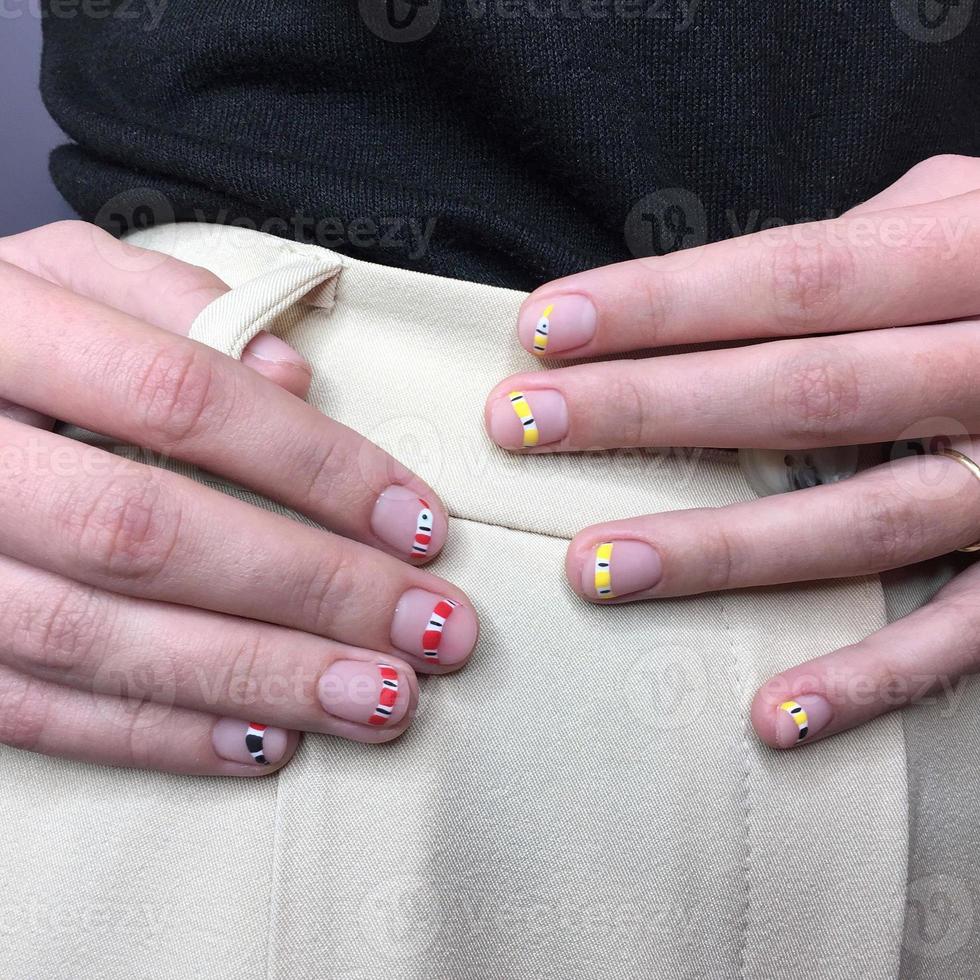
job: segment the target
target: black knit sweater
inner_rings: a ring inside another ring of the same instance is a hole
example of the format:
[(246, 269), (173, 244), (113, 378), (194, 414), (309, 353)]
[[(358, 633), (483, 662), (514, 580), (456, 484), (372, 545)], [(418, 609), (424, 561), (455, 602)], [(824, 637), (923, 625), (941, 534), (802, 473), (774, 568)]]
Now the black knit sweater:
[(745, 233), (763, 224), (833, 216), (881, 189), (922, 158), (941, 152), (980, 154), (980, 14), (968, 0), (544, 0), (333, 0), (111, 0), (109, 14), (68, 16), (48, 7), (42, 85), (48, 108), (75, 142), (54, 152), (50, 166), (58, 187), (80, 214), (119, 231), (134, 223), (173, 220), (234, 221), (364, 258), (443, 275), (523, 288), (584, 268)]

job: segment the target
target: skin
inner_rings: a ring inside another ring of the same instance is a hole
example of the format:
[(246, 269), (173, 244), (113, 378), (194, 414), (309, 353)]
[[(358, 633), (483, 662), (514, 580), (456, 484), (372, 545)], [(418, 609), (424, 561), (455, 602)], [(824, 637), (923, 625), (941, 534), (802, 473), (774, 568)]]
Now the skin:
[[(410, 725), (418, 695), (415, 671), (445, 672), (392, 646), (389, 627), (406, 590), (420, 589), (454, 599), (472, 614), (466, 595), (387, 546), (372, 530), (371, 514), (381, 492), (395, 483), (428, 500), (438, 522), (446, 523), (445, 509), (432, 489), (378, 448), (304, 403), (312, 371), (296, 352), (260, 334), (238, 363), (185, 337), (198, 313), (229, 288), (209, 272), (163, 255), (131, 247), (82, 222), (66, 222), (0, 240), (0, 449), (0, 490), (5, 500), (0, 532), (0, 743), (83, 761), (205, 775), (259, 776), (288, 763), (303, 732), (320, 732), (364, 742), (389, 741)], [(121, 458), (51, 432), (53, 417), (199, 465), (310, 516), (327, 530), (302, 525), (158, 468)], [(383, 728), (327, 714), (317, 696), (324, 676), (341, 660), (349, 664), (335, 676), (350, 677), (357, 664), (392, 664), (401, 683), (398, 711)], [(222, 718), (261, 723), (286, 731), (272, 740), (286, 750), (268, 767), (218, 756), (212, 735)]]
[[(559, 316), (552, 318), (550, 358), (580, 358), (712, 342), (708, 351), (569, 366), (509, 377), (489, 393), (487, 427), (501, 439), (496, 405), (512, 391), (557, 390), (567, 405), (567, 431), (559, 440), (528, 450), (533, 453), (644, 446), (759, 447), (785, 450), (921, 439), (929, 446), (951, 445), (980, 461), (980, 361), (980, 159), (941, 156), (919, 164), (888, 189), (838, 219), (771, 230), (666, 256), (611, 265), (548, 283), (528, 297), (520, 316), (519, 341), (531, 352), (534, 323), (550, 303), (560, 312), (563, 295), (587, 296), (597, 312), (593, 337), (561, 351)], [(946, 456), (891, 461), (844, 482), (721, 508), (650, 515), (585, 528), (569, 545), (566, 568), (570, 585), (588, 602), (582, 579), (600, 542), (627, 538), (648, 543), (659, 553), (664, 572), (656, 586), (618, 599), (622, 602), (879, 572), (953, 551), (980, 540), (980, 480)], [(860, 724), (939, 689), (980, 668), (980, 571), (980, 564), (964, 572), (921, 610), (854, 645), (793, 668), (761, 686), (751, 710), (758, 737), (776, 749), (790, 747), (780, 728), (780, 703), (801, 695), (823, 697), (830, 716), (806, 743)]]

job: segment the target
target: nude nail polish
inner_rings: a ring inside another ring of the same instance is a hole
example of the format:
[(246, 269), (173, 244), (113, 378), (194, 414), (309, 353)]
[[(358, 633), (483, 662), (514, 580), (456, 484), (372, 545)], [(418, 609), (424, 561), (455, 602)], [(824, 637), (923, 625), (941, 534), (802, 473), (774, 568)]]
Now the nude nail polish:
[(344, 660), (336, 662), (321, 676), (317, 689), (320, 704), (328, 714), (348, 721), (380, 727), (395, 725), (403, 719), (410, 706), (411, 698), (410, 682), (403, 670), (383, 661), (371, 662)]
[(630, 539), (599, 543), (581, 567), (581, 586), (584, 593), (599, 600), (606, 600), (643, 592), (656, 586), (662, 577), (662, 561), (657, 551), (645, 542)]
[(519, 316), (518, 331), (519, 340), (524, 348), (541, 357), (572, 350), (588, 343), (595, 336), (597, 320), (596, 308), (587, 296), (576, 293), (564, 293), (542, 299), (532, 298), (525, 303)]
[(312, 373), (312, 369), (306, 360), (295, 350), (279, 338), (265, 331), (260, 331), (245, 348), (242, 359), (247, 362), (248, 357), (269, 363), (287, 364)]
[(218, 720), (212, 731), (212, 741), (215, 754), (228, 761), (261, 766), (274, 765), (281, 761), (285, 754), (288, 746), (288, 733), (282, 729), (257, 723), (228, 718)]
[(422, 561), (437, 554), (444, 545), (447, 533), (446, 521), (431, 505), (428, 500), (410, 488), (393, 484), (380, 494), (372, 512), (371, 527), (376, 536), (401, 554), (413, 560)]
[(470, 655), (476, 643), (479, 628), (473, 608), (459, 602), (422, 589), (412, 589), (404, 593), (397, 605), (391, 628), (391, 642), (399, 650), (433, 666), (450, 666), (460, 663)]
[(832, 709), (828, 701), (819, 694), (798, 695), (779, 704), (776, 710), (775, 732), (778, 745), (782, 748), (790, 748), (812, 737), (825, 728), (832, 716)]
[(498, 397), (491, 405), (489, 415), (489, 432), (494, 442), (502, 448), (512, 450), (528, 449), (558, 442), (567, 435), (569, 426), (567, 407), (564, 399), (560, 392), (549, 388), (530, 391), (512, 391)]

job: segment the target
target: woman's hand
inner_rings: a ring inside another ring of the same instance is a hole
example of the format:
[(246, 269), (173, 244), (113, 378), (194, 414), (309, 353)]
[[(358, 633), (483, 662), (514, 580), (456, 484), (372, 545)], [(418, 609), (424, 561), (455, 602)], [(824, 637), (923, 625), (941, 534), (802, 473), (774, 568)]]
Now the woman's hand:
[[(256, 776), (279, 768), (292, 757), (300, 731), (327, 733), (364, 742), (385, 742), (404, 732), (418, 700), (415, 670), (437, 673), (458, 669), (470, 655), (478, 633), (474, 610), (459, 589), (413, 566), (438, 554), (448, 530), (446, 512), (430, 488), (375, 446), (303, 402), (311, 371), (296, 353), (268, 334), (255, 338), (240, 364), (184, 336), (202, 309), (228, 288), (207, 271), (117, 242), (92, 226), (70, 221), (0, 241), (0, 496), (0, 743), (91, 762), (199, 774)], [(308, 515), (334, 533), (302, 525), (159, 468), (140, 464), (50, 432), (51, 416), (200, 466)]]
[[(954, 429), (963, 434), (954, 447), (980, 462), (980, 391), (980, 245), (980, 159), (942, 156), (922, 163), (874, 199), (836, 220), (785, 227), (674, 254), (597, 269), (542, 286), (523, 304), (518, 331), (522, 346), (550, 357), (576, 358), (693, 343), (779, 339), (700, 352), (594, 363), (507, 378), (488, 397), (487, 426), (495, 442), (507, 449), (537, 453), (653, 446), (756, 447), (790, 451), (921, 438), (943, 445)], [(583, 530), (569, 545), (568, 580), (583, 599), (619, 602), (872, 573), (937, 556), (980, 541), (980, 474), (949, 454), (893, 460), (842, 482), (717, 509), (667, 513), (607, 523)], [(852, 727), (980, 668), (980, 566), (972, 566), (917, 612), (858, 643), (787, 671), (759, 690), (751, 714), (763, 741), (782, 749)]]

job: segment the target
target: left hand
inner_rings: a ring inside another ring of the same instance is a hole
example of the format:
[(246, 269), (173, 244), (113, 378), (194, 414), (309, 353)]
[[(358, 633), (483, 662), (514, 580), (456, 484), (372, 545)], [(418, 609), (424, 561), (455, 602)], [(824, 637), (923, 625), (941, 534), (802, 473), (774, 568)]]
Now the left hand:
[[(640, 259), (574, 275), (539, 288), (522, 306), (518, 334), (524, 348), (558, 358), (577, 358), (685, 344), (772, 338), (771, 342), (641, 359), (616, 360), (511, 376), (490, 393), (486, 413), (490, 436), (504, 449), (545, 452), (660, 446), (745, 447), (791, 450), (949, 437), (953, 427), (965, 435), (953, 446), (980, 463), (980, 411), (980, 159), (945, 156), (924, 161), (883, 192), (838, 219), (778, 228), (658, 258)], [(874, 573), (932, 558), (980, 541), (980, 479), (966, 466), (944, 454), (890, 461), (844, 481), (711, 510), (688, 510), (610, 522), (585, 529), (570, 544), (566, 565), (570, 584), (585, 600), (620, 602)], [(980, 668), (980, 569), (980, 563), (962, 573), (923, 608), (854, 645), (788, 670), (758, 691), (752, 709), (753, 725), (766, 744), (783, 749), (855, 726)]]

